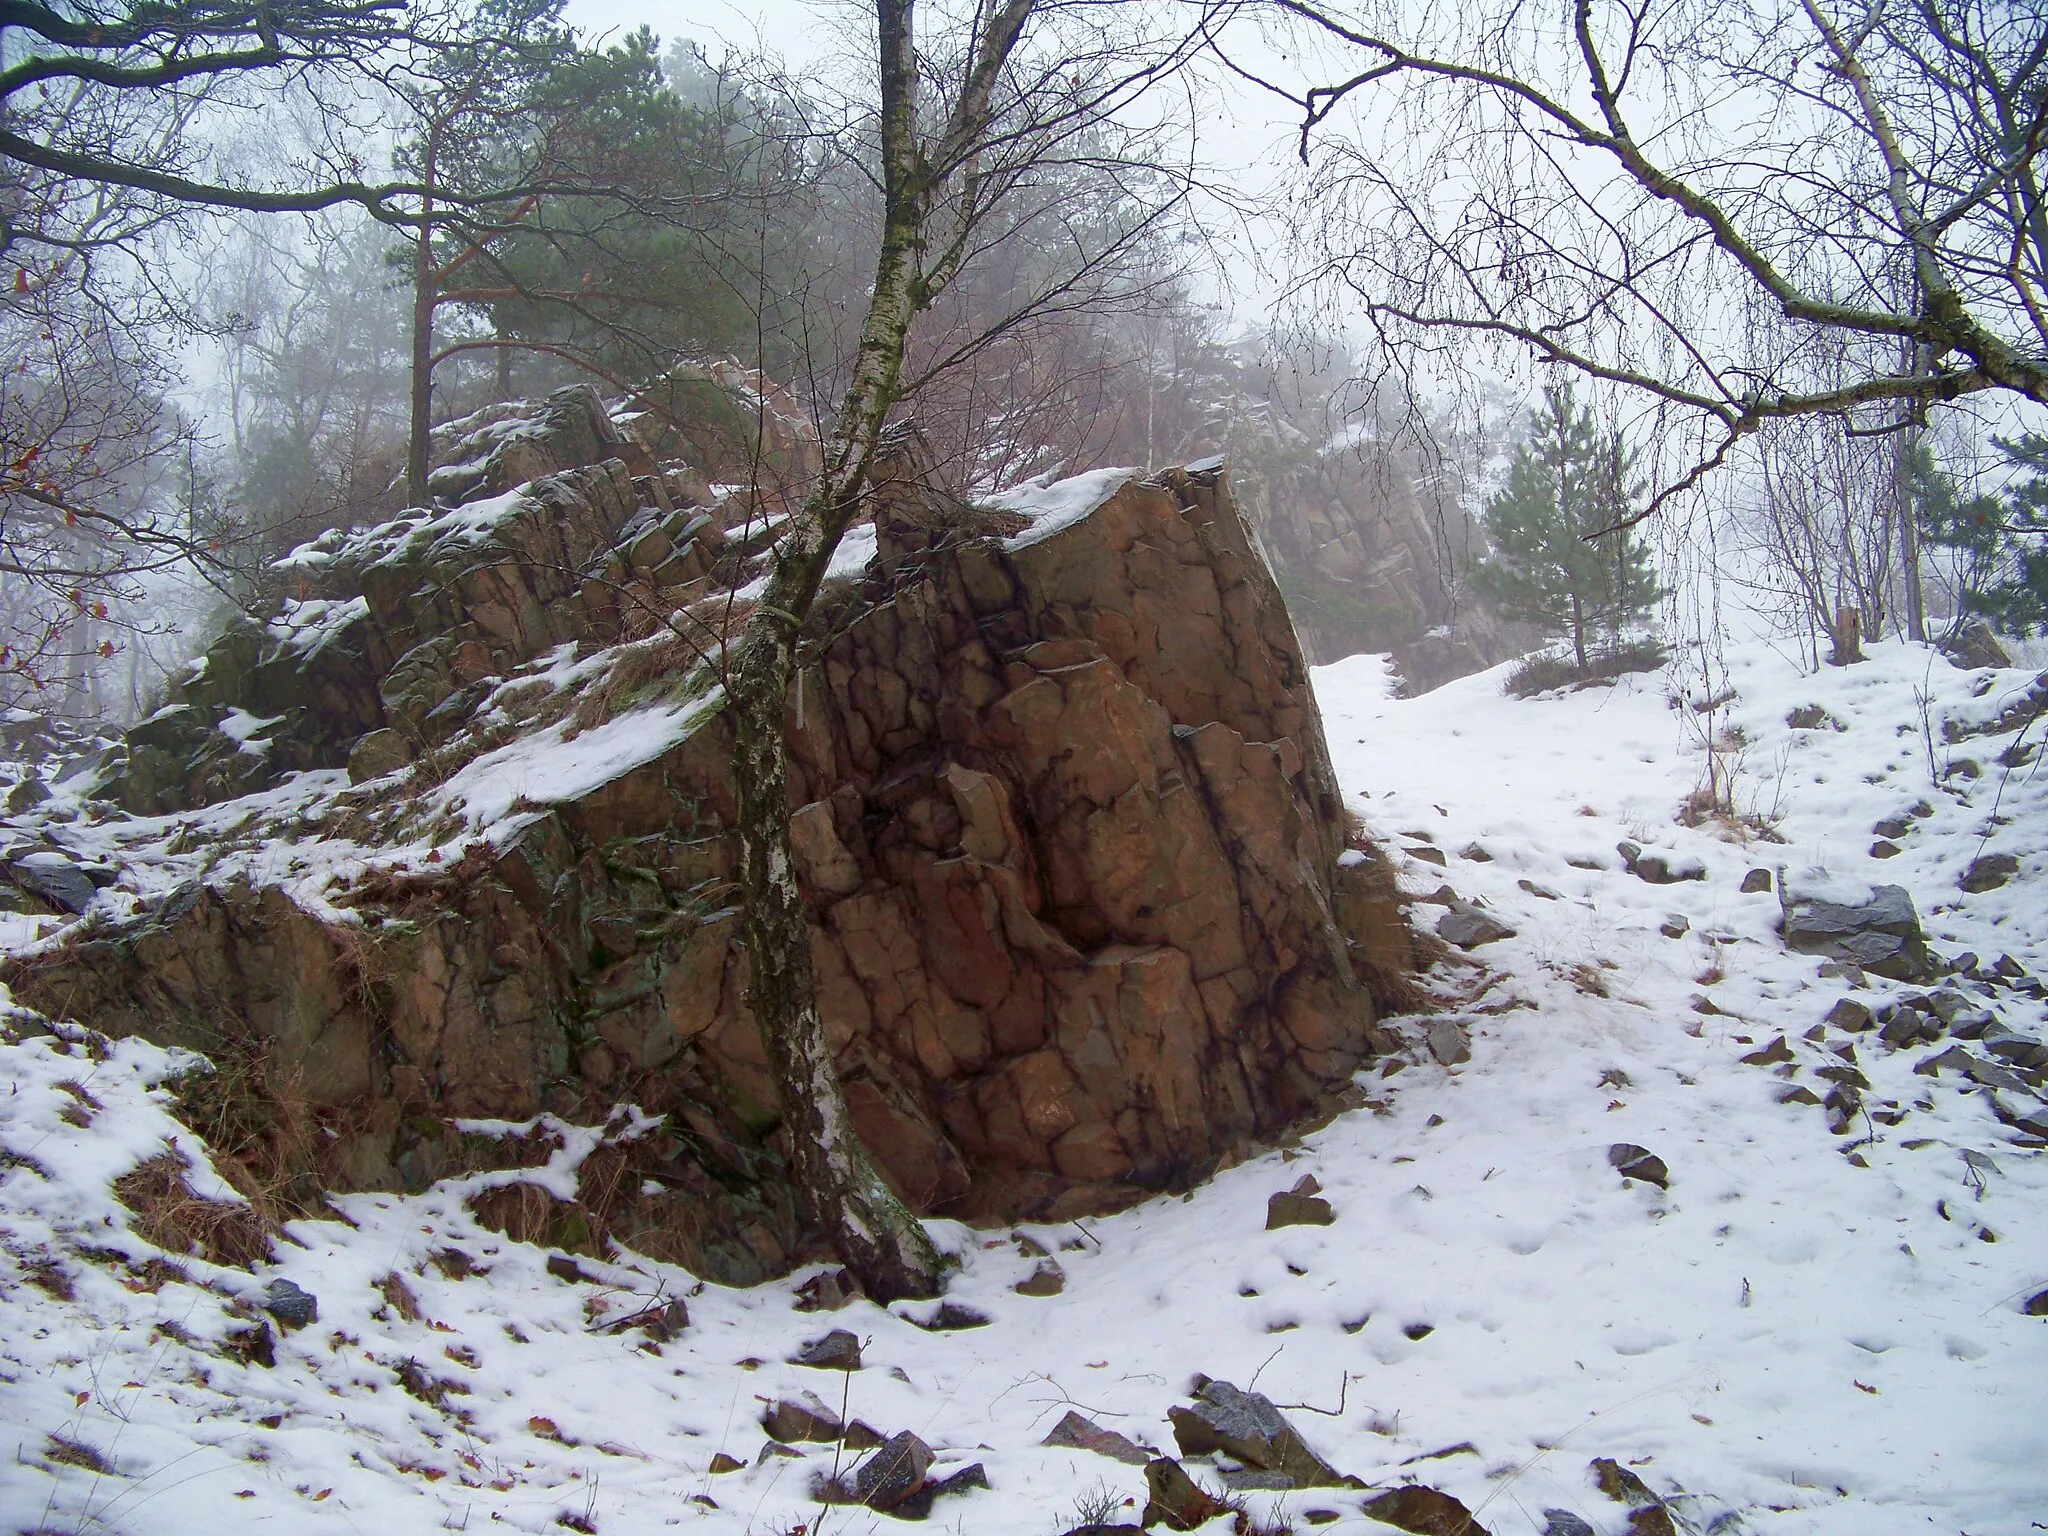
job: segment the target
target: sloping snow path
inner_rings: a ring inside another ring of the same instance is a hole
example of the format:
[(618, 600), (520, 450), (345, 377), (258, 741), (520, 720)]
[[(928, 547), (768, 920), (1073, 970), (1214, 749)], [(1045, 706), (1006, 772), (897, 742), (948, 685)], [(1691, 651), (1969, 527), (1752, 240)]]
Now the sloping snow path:
[[(0, 1466), (0, 1530), (133, 1533), (517, 1531), (871, 1533), (896, 1522), (810, 1498), (833, 1450), (762, 1456), (761, 1401), (807, 1390), (885, 1432), (912, 1428), (939, 1450), (939, 1474), (979, 1460), (992, 1487), (939, 1502), (934, 1525), (979, 1536), (1056, 1536), (1091, 1492), (1142, 1501), (1142, 1470), (1038, 1442), (1069, 1408), (1170, 1452), (1166, 1415), (1199, 1370), (1292, 1404), (1291, 1418), (1329, 1461), (1376, 1484), (1421, 1480), (1460, 1497), (1495, 1534), (1541, 1531), (1552, 1508), (1620, 1536), (1628, 1513), (1593, 1489), (1588, 1460), (1627, 1463), (1695, 1529), (1856, 1536), (1928, 1532), (2015, 1536), (2048, 1523), (2048, 1322), (2020, 1310), (2048, 1278), (2048, 1166), (1951, 1075), (1912, 1072), (1939, 1047), (1890, 1052), (1869, 1034), (1853, 1040), (1873, 1106), (1895, 1102), (1904, 1118), (1831, 1136), (1820, 1108), (1778, 1102), (1788, 1079), (1737, 1058), (1785, 1034), (1800, 1086), (1847, 1036), (1803, 1039), (1846, 987), (1777, 942), (1773, 896), (1739, 893), (1746, 870), (1783, 864), (1908, 885), (1941, 949), (2044, 965), (2043, 783), (1992, 766), (2004, 736), (1934, 747), (1937, 757), (1980, 756), (1987, 772), (1952, 795), (1930, 783), (1916, 691), (1932, 692), (1932, 717), (1987, 718), (2018, 694), (2025, 674), (1961, 674), (1917, 649), (1877, 647), (1868, 666), (1806, 678), (1761, 647), (1734, 657), (1732, 716), (1751, 740), (1737, 795), (1781, 800), (1783, 845), (1741, 845), (1673, 822), (1705, 759), (1652, 676), (1552, 700), (1510, 701), (1487, 674), (1409, 702), (1387, 698), (1382, 662), (1358, 657), (1316, 677), (1339, 773), (1375, 832), (1448, 854), (1448, 869), (1405, 863), (1411, 890), (1448, 882), (1519, 931), (1462, 965), (1472, 1060), (1360, 1078), (1372, 1103), (1193, 1192), (1102, 1221), (1030, 1229), (1067, 1273), (1059, 1298), (1012, 1294), (1035, 1263), (1003, 1234), (941, 1228), (966, 1262), (950, 1298), (994, 1319), (975, 1330), (931, 1334), (868, 1304), (811, 1316), (792, 1310), (796, 1281), (734, 1292), (630, 1255), (577, 1284), (547, 1273), (544, 1252), (476, 1228), (456, 1180), (418, 1197), (342, 1198), (354, 1226), (303, 1221), (256, 1276), (183, 1259), (190, 1281), (137, 1290), (147, 1248), (107, 1184), (169, 1139), (204, 1158), (162, 1107), (165, 1052), (36, 1035), (2, 1047), (0, 1246), (0, 1411), (14, 1446)], [(319, 1296), (320, 1320), (278, 1340), (274, 1367), (236, 1363), (218, 1342), (278, 1274)], [(1371, 1532), (1356, 1491), (1250, 1495), (1260, 1521)], [(662, 1294), (687, 1294), (692, 1327), (657, 1350), (591, 1329)], [(1336, 1207), (1335, 1226), (1264, 1231), (1265, 1198), (1312, 1171)], [(1613, 845), (1624, 837), (1704, 864), (1705, 880), (1651, 887), (1625, 871)], [(846, 1376), (783, 1363), (799, 1344), (838, 1326), (866, 1339), (866, 1368)], [(1985, 831), (2023, 866), (2006, 888), (1962, 899), (1956, 885)], [(1670, 1164), (1669, 1192), (1620, 1180), (1606, 1158), (1614, 1142), (1641, 1143)], [(1928, 801), (1895, 859), (1869, 858), (1870, 825)], [(419, 1301), (408, 1322), (373, 1287), (395, 1271)], [(2039, 1004), (1999, 993), (2006, 1022), (2039, 1035)], [(1812, 703), (1845, 728), (1790, 731), (1787, 711)], [(455, 1279), (431, 1258), (452, 1246), (486, 1271)], [(717, 1452), (752, 1465), (714, 1476)]]

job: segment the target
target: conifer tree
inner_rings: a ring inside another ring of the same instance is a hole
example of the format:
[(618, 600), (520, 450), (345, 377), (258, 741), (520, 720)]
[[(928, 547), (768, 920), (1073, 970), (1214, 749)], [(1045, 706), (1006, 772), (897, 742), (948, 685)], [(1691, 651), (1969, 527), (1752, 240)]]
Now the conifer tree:
[(1541, 405), (1531, 413), (1529, 437), (1517, 447), (1506, 486), (1489, 501), (1482, 519), (1492, 550), (1471, 575), (1473, 591), (1490, 600), (1504, 618), (1537, 626), (1548, 635), (1568, 635), (1579, 671), (1590, 669), (1590, 642), (1603, 631), (1616, 643), (1628, 622), (1653, 608), (1661, 594), (1646, 543), (1629, 529), (1603, 534), (1627, 515), (1631, 497), (1630, 456), (1620, 433), (1601, 433), (1590, 411), (1577, 405), (1569, 385), (1546, 386)]

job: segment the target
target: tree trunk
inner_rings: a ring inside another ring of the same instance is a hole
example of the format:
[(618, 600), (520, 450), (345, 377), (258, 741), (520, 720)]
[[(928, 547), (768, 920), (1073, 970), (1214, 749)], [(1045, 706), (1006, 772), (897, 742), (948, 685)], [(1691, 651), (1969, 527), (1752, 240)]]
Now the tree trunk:
[(1582, 676), (1588, 671), (1589, 665), (1585, 641), (1585, 625), (1582, 601), (1576, 593), (1571, 596), (1571, 619), (1573, 647), (1578, 670)]
[(728, 685), (737, 741), (734, 767), (739, 799), (740, 876), (749, 964), (748, 995), (780, 1093), (791, 1172), (806, 1217), (831, 1234), (837, 1250), (872, 1299), (936, 1296), (943, 1285), (944, 1261), (922, 1226), (880, 1178), (852, 1130), (816, 1000), (806, 920), (789, 843), (784, 719), (799, 633), (834, 547), (857, 512), (876, 441), (896, 401), (909, 326), (922, 303), (916, 260), (930, 198), (915, 140), (916, 59), (912, 35), (913, 0), (876, 0), (880, 37), (881, 133), (886, 213), (876, 273), (853, 372), (816, 486), (777, 549), (766, 589), (748, 623)]
[(1830, 631), (1831, 645), (1830, 665), (1841, 667), (1861, 662), (1865, 659), (1861, 650), (1861, 614), (1857, 607), (1845, 604), (1837, 608), (1835, 619)]
[[(406, 473), (408, 503), (423, 507), (431, 505), (430, 488), (434, 319), (438, 301), (438, 278), (433, 259), (433, 206), (430, 194), (422, 194), (413, 275), (408, 443)], [(430, 129), (426, 139), (422, 181), (427, 188), (433, 187), (436, 164), (434, 130)]]

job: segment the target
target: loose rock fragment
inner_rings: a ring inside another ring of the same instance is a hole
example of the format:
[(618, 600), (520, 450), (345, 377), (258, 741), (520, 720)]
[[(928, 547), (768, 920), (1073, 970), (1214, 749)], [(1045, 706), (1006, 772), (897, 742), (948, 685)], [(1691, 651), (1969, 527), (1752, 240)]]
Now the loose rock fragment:
[(1065, 1280), (1064, 1271), (1058, 1263), (1048, 1258), (1039, 1262), (1028, 1277), (1017, 1283), (1013, 1289), (1017, 1294), (1034, 1297), (1049, 1297), (1058, 1295), (1063, 1291)]
[(1274, 1230), (1295, 1225), (1332, 1225), (1335, 1219), (1331, 1204), (1316, 1193), (1320, 1187), (1312, 1176), (1305, 1176), (1289, 1191), (1269, 1196), (1266, 1230)]
[(1412, 1485), (1385, 1492), (1364, 1504), (1364, 1514), (1373, 1519), (1419, 1536), (1490, 1536), (1486, 1530), (1459, 1500), (1436, 1489), (1420, 1485)]
[(1769, 1045), (1741, 1056), (1739, 1060), (1744, 1064), (1759, 1066), (1769, 1066), (1793, 1061), (1793, 1056), (1785, 1038), (1781, 1033)]
[(1194, 1456), (1220, 1452), (1250, 1467), (1281, 1475), (1289, 1487), (1344, 1486), (1350, 1481), (1313, 1453), (1274, 1403), (1260, 1394), (1239, 1389), (1227, 1381), (1203, 1380), (1190, 1407), (1168, 1410), (1177, 1445), (1183, 1455)]
[(922, 1485), (933, 1461), (932, 1450), (915, 1433), (904, 1431), (892, 1437), (866, 1459), (856, 1471), (854, 1489), (856, 1501), (872, 1509), (888, 1510), (903, 1502)]
[(1152, 1453), (1119, 1433), (1096, 1424), (1079, 1413), (1069, 1410), (1041, 1443), (1047, 1446), (1089, 1451), (1132, 1466), (1146, 1466), (1152, 1458)]
[(279, 1278), (272, 1281), (267, 1290), (263, 1304), (264, 1309), (288, 1331), (303, 1328), (318, 1318), (317, 1298), (288, 1279)]
[(1439, 919), (1436, 926), (1437, 935), (1448, 943), (1468, 950), (1515, 936), (1517, 931), (1481, 910), (1452, 910)]
[(1610, 1147), (1608, 1157), (1611, 1166), (1615, 1167), (1624, 1178), (1653, 1184), (1660, 1188), (1668, 1187), (1668, 1168), (1663, 1160), (1638, 1144), (1620, 1143)]
[(861, 1369), (861, 1343), (857, 1336), (846, 1330), (835, 1329), (822, 1337), (804, 1344), (791, 1359), (791, 1363), (822, 1369), (853, 1371)]
[(1180, 1463), (1172, 1458), (1161, 1457), (1150, 1461), (1146, 1468), (1148, 1502), (1143, 1517), (1144, 1526), (1162, 1523), (1177, 1531), (1188, 1531), (1225, 1512), (1225, 1505), (1194, 1483)]
[(1454, 1020), (1440, 1018), (1431, 1022), (1425, 1039), (1432, 1054), (1443, 1066), (1461, 1065), (1472, 1059), (1468, 1032)]
[(789, 1443), (838, 1443), (844, 1435), (844, 1427), (837, 1414), (812, 1392), (804, 1391), (796, 1399), (779, 1399), (764, 1412), (761, 1421), (762, 1427), (774, 1441)]

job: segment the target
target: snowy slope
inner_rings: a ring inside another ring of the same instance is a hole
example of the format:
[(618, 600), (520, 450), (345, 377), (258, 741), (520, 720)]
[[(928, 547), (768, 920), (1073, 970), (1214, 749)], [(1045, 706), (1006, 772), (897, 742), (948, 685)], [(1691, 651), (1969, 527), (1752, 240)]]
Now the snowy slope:
[[(1669, 706), (1658, 678), (1521, 703), (1483, 674), (1413, 701), (1388, 698), (1383, 661), (1356, 657), (1316, 676), (1344, 785), (1376, 832), (1448, 858), (1403, 864), (1418, 895), (1446, 881), (1518, 931), (1442, 968), (1472, 1059), (1447, 1069), (1419, 1047), (1405, 1070), (1360, 1079), (1368, 1105), (1193, 1192), (1080, 1227), (1030, 1228), (1066, 1273), (1060, 1297), (1013, 1294), (1038, 1262), (1005, 1233), (941, 1228), (965, 1264), (949, 1298), (992, 1319), (971, 1331), (924, 1332), (929, 1305), (797, 1313), (797, 1282), (731, 1291), (632, 1256), (561, 1279), (540, 1251), (475, 1227), (458, 1180), (420, 1196), (339, 1199), (352, 1223), (302, 1222), (254, 1274), (181, 1258), (187, 1280), (167, 1279), (108, 1183), (171, 1138), (189, 1154), (195, 1190), (211, 1195), (199, 1146), (164, 1111), (165, 1054), (131, 1041), (104, 1052), (33, 1033), (0, 1048), (13, 1089), (0, 1103), (0, 1243), (0, 1406), (17, 1450), (0, 1468), (0, 1529), (121, 1532), (547, 1530), (861, 1533), (896, 1528), (890, 1517), (816, 1502), (812, 1479), (852, 1459), (823, 1445), (764, 1455), (763, 1402), (805, 1391), (886, 1433), (912, 1428), (939, 1450), (938, 1474), (980, 1461), (991, 1488), (939, 1501), (932, 1521), (977, 1536), (1057, 1536), (1094, 1493), (1143, 1503), (1143, 1469), (1038, 1443), (1068, 1410), (1171, 1452), (1166, 1416), (1198, 1370), (1271, 1395), (1291, 1417), (1329, 1462), (1378, 1486), (1415, 1478), (1458, 1496), (1493, 1533), (1539, 1532), (1558, 1508), (1618, 1536), (1628, 1513), (1593, 1489), (1592, 1457), (1629, 1464), (1691, 1526), (1776, 1533), (2026, 1532), (2048, 1518), (2047, 1322), (2020, 1309), (2048, 1280), (2048, 1167), (1953, 1076), (1911, 1070), (1941, 1049), (1853, 1041), (1873, 1107), (1892, 1100), (1904, 1117), (1831, 1136), (1820, 1107), (1779, 1102), (1849, 1037), (1804, 1040), (1846, 986), (1779, 944), (1774, 896), (1739, 892), (1751, 867), (1822, 865), (1839, 877), (1907, 884), (1940, 949), (2048, 967), (2043, 782), (1995, 768), (2006, 735), (1941, 743), (1943, 719), (1988, 719), (2025, 689), (2026, 674), (1960, 674), (1922, 650), (1877, 646), (1868, 666), (1806, 678), (1761, 646), (1730, 658), (1735, 698), (1707, 717)], [(1741, 726), (1735, 804), (1777, 806), (1779, 845), (1673, 820), (1701, 776), (1701, 727)], [(272, 1366), (240, 1362), (226, 1346), (277, 1275), (318, 1295), (318, 1322), (277, 1338)], [(1248, 1495), (1266, 1525), (1369, 1531), (1357, 1490)], [(1312, 1172), (1337, 1210), (1335, 1225), (1264, 1231), (1266, 1198)], [(839, 1326), (864, 1338), (865, 1368), (848, 1376), (786, 1363), (801, 1344)], [(1706, 880), (1651, 887), (1621, 868), (1622, 838), (1704, 865)], [(691, 1327), (664, 1343), (604, 1324), (682, 1294)], [(1614, 1142), (1641, 1143), (1669, 1163), (1669, 1192), (1619, 1178), (1606, 1156)], [(2020, 855), (2011, 885), (1964, 897), (1956, 881), (1979, 852)], [(1931, 783), (1918, 694), (1929, 695), (1936, 761), (1976, 756), (1980, 778)], [(1894, 859), (1870, 859), (1871, 824), (1925, 802)], [(2039, 1004), (2010, 991), (1993, 998), (2013, 1027), (2040, 1034)], [(1785, 1034), (1794, 1076), (1738, 1059)], [(1845, 729), (1790, 730), (1788, 712), (1817, 704)], [(564, 1135), (557, 1178), (594, 1138)], [(418, 1316), (376, 1287), (396, 1273)]]

